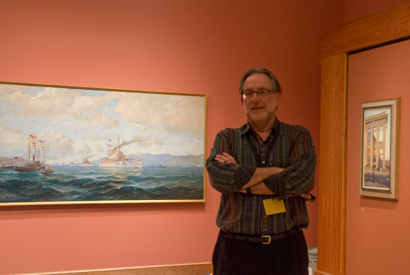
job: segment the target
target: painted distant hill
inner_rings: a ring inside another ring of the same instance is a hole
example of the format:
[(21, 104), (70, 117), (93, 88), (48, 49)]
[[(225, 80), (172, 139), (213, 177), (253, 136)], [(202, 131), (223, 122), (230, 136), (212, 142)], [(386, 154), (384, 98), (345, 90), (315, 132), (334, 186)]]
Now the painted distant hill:
[(17, 165), (17, 164), (21, 165), (27, 163), (28, 161), (22, 159), (20, 160), (14, 159), (16, 158), (4, 157), (0, 156), (0, 165), (2, 164), (6, 165), (7, 164), (12, 164)]
[[(171, 166), (194, 167), (204, 167), (204, 154), (198, 155), (175, 156), (168, 154), (155, 155), (151, 154), (139, 154), (137, 155), (130, 155), (126, 157), (129, 159), (141, 159), (143, 167), (152, 166)], [(18, 161), (13, 158), (9, 158), (0, 156), (0, 163), (9, 164), (23, 164), (29, 161), (24, 160)], [(92, 163), (96, 166), (100, 163), (106, 159), (102, 158), (100, 159), (89, 162)], [(79, 163), (75, 163), (78, 165)]]
[(11, 163), (14, 164), (15, 162), (16, 161), (12, 158), (2, 157), (0, 155), (0, 164), (7, 164)]
[[(152, 166), (172, 166), (193, 167), (203, 167), (204, 163), (204, 154), (198, 155), (175, 156), (168, 154), (155, 155), (151, 154), (139, 154), (137, 155), (128, 155), (127, 158), (132, 159), (141, 159), (142, 165), (143, 167)], [(93, 162), (96, 166), (105, 159), (101, 159)]]

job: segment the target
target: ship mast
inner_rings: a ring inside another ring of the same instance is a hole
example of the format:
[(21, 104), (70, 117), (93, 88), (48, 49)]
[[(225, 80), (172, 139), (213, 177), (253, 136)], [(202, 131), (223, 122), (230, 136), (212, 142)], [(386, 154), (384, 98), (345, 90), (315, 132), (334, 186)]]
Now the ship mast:
[[(34, 151), (33, 156), (33, 164), (37, 163), (36, 162), (35, 160), (36, 156), (36, 151)], [(37, 148), (38, 160), (39, 163), (40, 161), (40, 153), (38, 148)], [(35, 145), (35, 147), (39, 147), (38, 146), (38, 144), (35, 144), (34, 143), (32, 139), (33, 145)]]
[(30, 136), (29, 134), (28, 144), (29, 154), (28, 158), (29, 164), (31, 159), (30, 144)]
[(41, 147), (40, 142), (37, 142), (37, 146), (36, 144), (37, 148), (38, 156), (38, 161), (40, 164), (41, 160), (41, 154), (40, 156), (41, 152), (40, 147)]

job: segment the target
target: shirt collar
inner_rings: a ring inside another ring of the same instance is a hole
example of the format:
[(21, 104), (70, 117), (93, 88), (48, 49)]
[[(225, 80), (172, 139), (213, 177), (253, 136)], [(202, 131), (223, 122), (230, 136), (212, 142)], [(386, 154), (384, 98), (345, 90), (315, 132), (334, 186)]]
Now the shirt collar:
[[(271, 131), (271, 135), (279, 134), (280, 128), (280, 122), (277, 117), (275, 117), (275, 121)], [(251, 130), (253, 129), (251, 127), (248, 121), (246, 124), (241, 127), (240, 126), (240, 131), (242, 135), (245, 134)]]

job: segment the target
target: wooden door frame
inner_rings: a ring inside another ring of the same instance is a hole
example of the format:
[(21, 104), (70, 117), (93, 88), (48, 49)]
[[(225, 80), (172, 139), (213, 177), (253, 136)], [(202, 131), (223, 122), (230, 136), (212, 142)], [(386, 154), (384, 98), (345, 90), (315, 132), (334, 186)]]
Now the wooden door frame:
[(318, 251), (318, 265), (315, 275), (345, 275), (346, 253), (346, 197), (347, 155), (347, 130), (348, 115), (347, 104), (348, 92), (347, 88), (348, 76), (348, 60), (350, 54), (378, 47), (405, 40), (410, 38), (410, 3), (397, 8), (368, 16), (343, 25), (330, 32), (323, 40), (321, 44), (322, 79), (321, 98), (320, 155), (319, 180)]

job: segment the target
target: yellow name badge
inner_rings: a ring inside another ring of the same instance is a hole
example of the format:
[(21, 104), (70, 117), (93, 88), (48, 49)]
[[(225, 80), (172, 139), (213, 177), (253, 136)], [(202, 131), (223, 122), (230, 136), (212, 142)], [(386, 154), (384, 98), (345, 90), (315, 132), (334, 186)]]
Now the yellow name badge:
[(285, 213), (286, 211), (284, 200), (270, 199), (264, 199), (263, 202), (265, 210), (266, 215), (271, 215), (281, 213)]

